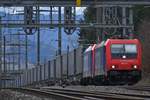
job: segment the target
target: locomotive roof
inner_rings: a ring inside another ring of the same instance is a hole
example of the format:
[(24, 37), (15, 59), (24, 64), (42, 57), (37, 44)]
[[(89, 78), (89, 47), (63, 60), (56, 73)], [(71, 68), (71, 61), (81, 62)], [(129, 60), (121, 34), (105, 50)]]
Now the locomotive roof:
[(106, 45), (109, 43), (139, 43), (139, 40), (137, 39), (109, 39), (105, 42), (105, 46)]
[(96, 47), (97, 48), (101, 47), (105, 45), (105, 41), (101, 41), (103, 42), (97, 44)]
[(95, 44), (92, 46), (92, 50), (94, 50), (97, 44)]
[(103, 41), (100, 43), (92, 45), (87, 48), (84, 53), (94, 50), (96, 48), (97, 48), (101, 47), (105, 45), (105, 46), (109, 43), (139, 43), (139, 40), (137, 39), (108, 39), (105, 41)]
[(92, 46), (90, 46), (84, 51), (87, 52), (92, 50)]

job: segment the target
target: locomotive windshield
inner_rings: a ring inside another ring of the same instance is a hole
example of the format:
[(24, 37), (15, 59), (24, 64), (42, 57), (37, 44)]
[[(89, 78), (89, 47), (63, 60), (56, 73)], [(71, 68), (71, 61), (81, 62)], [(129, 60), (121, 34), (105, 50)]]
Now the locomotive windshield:
[(111, 52), (112, 58), (125, 58), (123, 59), (128, 58), (136, 58), (137, 56), (137, 46), (134, 44), (114, 44), (112, 45), (111, 46)]

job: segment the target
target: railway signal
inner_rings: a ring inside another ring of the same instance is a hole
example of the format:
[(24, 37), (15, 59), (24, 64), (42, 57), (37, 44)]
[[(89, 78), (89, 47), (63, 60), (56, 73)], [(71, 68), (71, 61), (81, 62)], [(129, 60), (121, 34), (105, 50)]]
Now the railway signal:
[(81, 0), (76, 0), (76, 6), (79, 7), (81, 6)]

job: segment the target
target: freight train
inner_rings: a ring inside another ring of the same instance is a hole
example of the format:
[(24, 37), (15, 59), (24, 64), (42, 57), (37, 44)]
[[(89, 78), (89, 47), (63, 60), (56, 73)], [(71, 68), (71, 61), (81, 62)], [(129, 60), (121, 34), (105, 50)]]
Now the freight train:
[(85, 84), (83, 85), (90, 84), (94, 84), (98, 85), (103, 84), (126, 84), (124, 83), (132, 84), (136, 82), (141, 79), (141, 45), (138, 39), (130, 39), (132, 40), (126, 39), (109, 39), (106, 41), (104, 41), (98, 44), (95, 44), (86, 49), (84, 53), (84, 57), (83, 77), (81, 80), (81, 84)]
[(101, 42), (101, 43), (90, 46), (83, 52), (82, 47), (80, 47), (72, 51), (57, 57), (54, 59), (48, 61), (42, 65), (33, 67), (32, 69), (25, 70), (22, 74), (15, 78), (15, 80), (8, 80), (3, 83), (1, 81), (2, 87), (14, 87), (33, 86), (37, 86), (40, 84), (47, 85), (51, 85), (58, 84), (60, 85), (64, 83), (71, 84), (75, 84), (73, 83), (84, 85), (93, 84), (97, 85), (110, 84), (132, 84), (140, 80), (141, 78), (141, 58), (142, 54), (140, 41), (136, 39), (108, 39), (108, 40)]

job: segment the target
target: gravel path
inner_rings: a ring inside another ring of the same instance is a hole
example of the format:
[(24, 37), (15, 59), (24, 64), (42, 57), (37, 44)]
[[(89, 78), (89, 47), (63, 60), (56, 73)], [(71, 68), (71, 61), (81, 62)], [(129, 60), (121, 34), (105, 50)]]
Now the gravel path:
[[(105, 92), (118, 93), (133, 94), (137, 94), (150, 95), (150, 92), (145, 91), (129, 90), (125, 88), (122, 88), (125, 86), (68, 86), (64, 88), (70, 89), (74, 89), (83, 91), (87, 91), (100, 92)], [(8, 90), (1, 90), (0, 93), (0, 100), (54, 100), (49, 98), (42, 98), (27, 94), (24, 94), (19, 92)], [(63, 88), (59, 86), (52, 86), (50, 87), (40, 87), (43, 88)]]
[(9, 90), (1, 90), (0, 93), (0, 100), (51, 100), (53, 99), (43, 98), (37, 97), (32, 95), (20, 93), (21, 92), (17, 92)]

